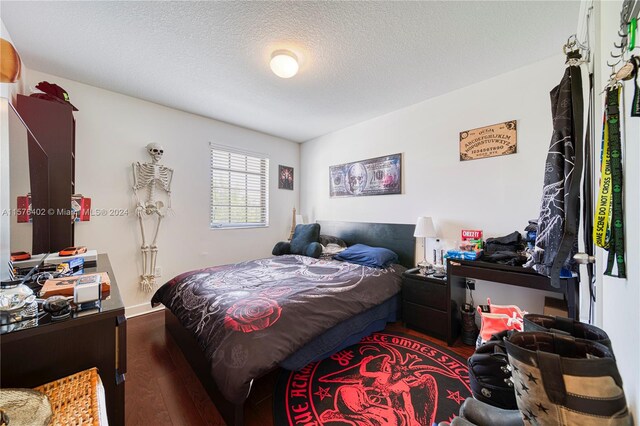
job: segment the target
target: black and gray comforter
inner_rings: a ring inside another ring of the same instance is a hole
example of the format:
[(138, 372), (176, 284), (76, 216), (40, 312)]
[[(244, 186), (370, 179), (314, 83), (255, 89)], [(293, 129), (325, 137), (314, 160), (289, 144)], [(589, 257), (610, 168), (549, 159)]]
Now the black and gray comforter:
[(152, 298), (152, 305), (162, 303), (176, 315), (186, 329), (190, 330), (197, 339), (211, 363), (211, 373), (219, 389), (230, 402), (239, 403), (246, 399), (253, 379), (265, 373), (310, 341), (332, 327), (389, 299), (400, 291), (402, 267), (397, 265), (384, 269), (371, 268), (345, 262), (321, 260), (295, 255), (287, 255), (192, 271), (179, 275), (161, 287)]

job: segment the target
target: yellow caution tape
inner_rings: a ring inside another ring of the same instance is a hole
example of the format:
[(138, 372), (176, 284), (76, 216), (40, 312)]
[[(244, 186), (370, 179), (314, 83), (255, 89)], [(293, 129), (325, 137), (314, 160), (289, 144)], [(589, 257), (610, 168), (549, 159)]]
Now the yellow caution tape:
[(604, 126), (604, 131), (601, 161), (601, 175), (598, 195), (596, 202), (595, 218), (593, 228), (593, 238), (596, 245), (603, 248), (608, 249), (609, 245), (609, 238), (608, 231), (610, 228), (610, 215), (612, 207), (612, 179), (610, 155), (609, 148), (608, 123), (605, 119)]

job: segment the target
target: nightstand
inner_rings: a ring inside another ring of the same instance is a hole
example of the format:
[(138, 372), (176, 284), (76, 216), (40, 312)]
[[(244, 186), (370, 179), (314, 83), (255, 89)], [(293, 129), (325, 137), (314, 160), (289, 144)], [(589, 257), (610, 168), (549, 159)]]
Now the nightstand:
[(437, 278), (420, 274), (419, 268), (406, 270), (403, 274), (402, 293), (402, 312), (404, 324), (408, 327), (444, 340), (450, 345), (454, 343), (460, 332), (460, 326), (458, 308), (464, 301), (464, 292), (456, 291), (452, 293), (447, 277)]

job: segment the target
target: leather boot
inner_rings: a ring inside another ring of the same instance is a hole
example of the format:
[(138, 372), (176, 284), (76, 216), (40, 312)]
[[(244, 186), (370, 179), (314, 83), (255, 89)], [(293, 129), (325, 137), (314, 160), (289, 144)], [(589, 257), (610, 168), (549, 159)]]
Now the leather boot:
[(465, 305), (460, 307), (460, 312), (462, 320), (462, 330), (461, 339), (464, 344), (472, 346), (476, 344), (476, 340), (478, 336), (479, 331), (476, 325), (475, 318), (475, 311), (472, 305), (465, 304)]
[(437, 425), (439, 426), (479, 426), (461, 417), (456, 417), (450, 422), (441, 422)]
[(502, 337), (506, 337), (510, 333), (505, 331), (494, 336), (486, 343), (478, 348), (472, 356), (468, 358), (467, 362), (469, 375), (469, 382), (473, 397), (478, 400), (490, 405), (500, 408), (510, 410), (517, 410), (516, 396), (511, 377), (511, 371), (505, 346)]
[(467, 398), (460, 408), (459, 416), (454, 418), (450, 423), (446, 422), (440, 422), (437, 426), (523, 426), (522, 417), (519, 410), (505, 410), (487, 404), (472, 398)]
[(567, 334), (576, 338), (594, 341), (603, 344), (612, 350), (611, 343), (609, 337), (605, 331), (595, 326), (577, 321), (568, 318), (551, 316), (536, 314), (526, 314), (524, 317), (524, 331), (541, 331), (562, 334)]
[(597, 426), (601, 425), (616, 426), (630, 426), (634, 423), (628, 410), (620, 376), (613, 354), (609, 348), (599, 343), (559, 334), (542, 332), (523, 332), (515, 333), (505, 341), (512, 372), (518, 407), (526, 424), (569, 426)]
[(460, 408), (459, 415), (473, 424), (480, 426), (520, 426), (524, 425), (520, 410), (509, 410), (501, 409), (472, 398), (467, 398)]

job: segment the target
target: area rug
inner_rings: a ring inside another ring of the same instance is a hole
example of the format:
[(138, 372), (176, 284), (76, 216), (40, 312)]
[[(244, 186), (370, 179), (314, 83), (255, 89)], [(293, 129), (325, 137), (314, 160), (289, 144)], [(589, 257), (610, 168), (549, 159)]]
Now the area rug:
[(311, 363), (298, 372), (283, 371), (279, 377), (274, 394), (274, 425), (295, 425), (412, 426), (424, 425), (428, 426), (441, 421), (448, 421), (458, 414), (459, 408), (466, 397), (471, 397), (466, 360), (444, 348), (416, 337), (394, 332), (376, 333), (320, 362)]

